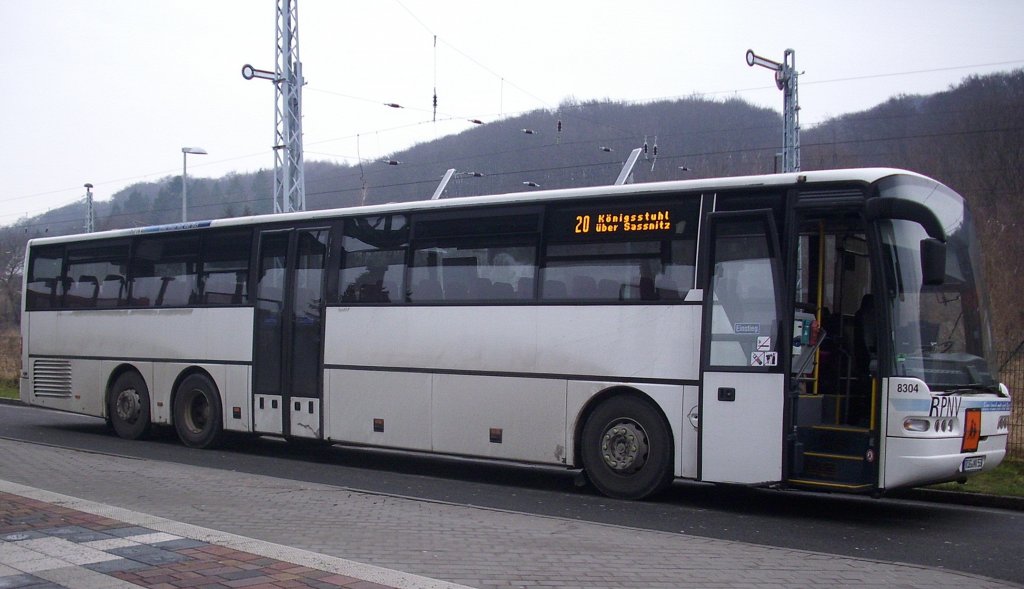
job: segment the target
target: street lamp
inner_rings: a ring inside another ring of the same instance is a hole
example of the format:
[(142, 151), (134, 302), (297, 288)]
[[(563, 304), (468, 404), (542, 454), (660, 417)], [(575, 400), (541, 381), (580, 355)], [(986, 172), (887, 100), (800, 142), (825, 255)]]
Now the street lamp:
[(195, 147), (183, 147), (181, 150), (183, 154), (182, 194), (182, 221), (183, 223), (187, 221), (187, 154), (204, 155), (208, 153), (203, 148)]

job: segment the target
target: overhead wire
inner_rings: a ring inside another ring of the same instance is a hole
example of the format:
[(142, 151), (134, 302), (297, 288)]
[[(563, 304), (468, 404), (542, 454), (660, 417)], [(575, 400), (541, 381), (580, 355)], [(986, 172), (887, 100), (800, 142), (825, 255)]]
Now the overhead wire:
[[(423, 121), (375, 131), (366, 131), (345, 137), (314, 141), (306, 144), (314, 145), (349, 139), (371, 132), (384, 133), (422, 125), (428, 122), (438, 122), (438, 113), (446, 117), (441, 121), (472, 120), (476, 117), (462, 117), (446, 113), (439, 113), (437, 109), (437, 47), (438, 41), (501, 82), (502, 94), (499, 116), (504, 117), (503, 99), (504, 85), (507, 84), (551, 110), (556, 109), (545, 100), (512, 81), (500, 73), (439, 35), (400, 0), (395, 0), (396, 4), (420, 26), (433, 37), (434, 63), (434, 90), (432, 111), (411, 107), (404, 107), (413, 110), (432, 113), (431, 121)], [(1008, 60), (978, 64), (952, 66), (897, 72), (890, 72), (817, 80), (805, 77), (800, 82), (804, 86), (950, 71), (991, 67), (1001, 67), (1022, 64), (1024, 60)], [(651, 98), (642, 98), (617, 102), (626, 105), (639, 104), (680, 99), (744, 93), (769, 89), (776, 86), (757, 86), (742, 89), (724, 90)], [(0, 203), (10, 202), (78, 189), (77, 186), (0, 199)], [(157, 176), (173, 175), (175, 171), (166, 171), (97, 182), (97, 186), (147, 178)], [(266, 156), (264, 152), (227, 158), (195, 165), (196, 167), (209, 166), (231, 161)], [(602, 101), (575, 105), (566, 115), (594, 123), (591, 119), (581, 116), (578, 111), (590, 106), (608, 104)], [(368, 102), (379, 102), (368, 98), (316, 88), (308, 88), (313, 91), (336, 95), (344, 98)], [(619, 128), (602, 121), (604, 127), (615, 129), (625, 135), (617, 140), (634, 139), (643, 132)], [(559, 130), (555, 144), (572, 145), (561, 141), (561, 122), (562, 110), (557, 110)], [(336, 154), (331, 156), (349, 160), (354, 158)], [(357, 152), (356, 159), (361, 168), (363, 160)], [(0, 217), (29, 214), (25, 213), (11, 213)], [(692, 138), (695, 134), (691, 132), (688, 136)], [(710, 130), (704, 133), (717, 132)]]

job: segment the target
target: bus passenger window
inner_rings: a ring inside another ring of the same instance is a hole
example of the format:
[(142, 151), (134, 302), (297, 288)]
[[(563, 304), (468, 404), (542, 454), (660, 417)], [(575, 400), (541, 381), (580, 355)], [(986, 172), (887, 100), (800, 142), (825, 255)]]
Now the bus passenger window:
[(88, 245), (77, 248), (68, 248), (66, 275), (68, 279), (67, 288), (64, 298), (64, 308), (108, 308), (122, 305), (128, 302), (124, 279), (128, 266), (128, 243), (122, 243), (96, 246)]
[(545, 232), (548, 238), (542, 271), (541, 298), (545, 300), (568, 299), (581, 302), (608, 303), (650, 301), (676, 302), (685, 299), (686, 293), (694, 287), (697, 232), (701, 198), (689, 197), (662, 201), (638, 202), (596, 201), (590, 204), (553, 209), (547, 214)]
[(64, 284), (62, 280), (64, 251), (63, 247), (51, 247), (49, 248), (34, 248), (30, 255), (29, 273), (27, 282), (26, 297), (26, 309), (30, 311), (36, 310), (56, 308), (64, 291)]
[[(147, 307), (166, 306), (187, 306), (195, 301), (199, 255), (200, 235), (176, 235), (140, 238), (136, 243), (133, 255), (132, 265), (130, 305)], [(123, 276), (108, 275), (101, 286), (101, 299), (105, 299), (126, 288)]]
[(504, 240), (506, 244), (482, 245), (452, 245), (445, 247), (434, 246), (415, 250), (410, 277), (413, 286), (408, 297), (414, 302), (433, 302), (437, 301), (481, 303), (520, 300), (532, 297), (532, 282), (534, 277), (536, 248), (531, 245), (520, 245)]
[(395, 303), (402, 302), (404, 298), (403, 288), (406, 248), (409, 238), (409, 226), (405, 216), (400, 214), (345, 219), (342, 243), (343, 255), (340, 272), (339, 291), (341, 304), (365, 303), (370, 304)]
[(252, 237), (251, 231), (247, 230), (239, 231), (235, 230), (204, 235), (202, 247), (202, 262), (199, 303), (209, 305), (238, 305), (247, 303), (249, 266)]
[(405, 250), (390, 250), (388, 251), (359, 251), (346, 253), (342, 267), (340, 285), (341, 303), (385, 303), (401, 301), (402, 297), (399, 290), (404, 270)]
[(693, 283), (694, 270), (693, 259), (695, 244), (680, 242), (680, 248), (673, 243), (670, 251), (679, 253), (662, 254), (670, 246), (657, 241), (633, 242), (564, 244), (548, 246), (547, 263), (542, 272), (544, 280), (541, 296), (547, 300), (570, 299), (580, 301), (680, 301)]

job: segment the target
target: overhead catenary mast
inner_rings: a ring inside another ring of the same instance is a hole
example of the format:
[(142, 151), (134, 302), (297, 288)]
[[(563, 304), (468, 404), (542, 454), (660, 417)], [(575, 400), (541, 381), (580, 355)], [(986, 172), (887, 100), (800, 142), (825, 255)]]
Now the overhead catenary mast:
[(274, 213), (306, 210), (302, 137), (301, 92), (304, 81), (301, 62), (299, 58), (297, 0), (277, 0), (276, 61), (275, 71), (258, 70), (247, 64), (242, 69), (242, 74), (245, 79), (261, 78), (273, 81), (275, 85), (275, 142), (273, 147), (275, 156)]
[(795, 67), (795, 52), (792, 48), (784, 51), (784, 58), (782, 64), (756, 55), (751, 49), (746, 52), (746, 63), (752, 67), (756, 65), (775, 71), (775, 79), (777, 87), (784, 92), (784, 125), (783, 172), (798, 172), (801, 168), (800, 156), (799, 121), (799, 108), (797, 88), (798, 73)]
[(86, 200), (87, 210), (86, 212), (85, 233), (91, 233), (95, 231), (95, 217), (93, 195), (92, 191), (93, 185), (90, 183), (85, 183), (84, 186), (86, 189)]

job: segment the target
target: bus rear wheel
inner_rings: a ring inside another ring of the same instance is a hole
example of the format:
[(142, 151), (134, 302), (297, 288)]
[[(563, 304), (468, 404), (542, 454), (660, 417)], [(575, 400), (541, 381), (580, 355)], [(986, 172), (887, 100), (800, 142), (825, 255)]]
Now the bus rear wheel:
[(133, 371), (128, 371), (120, 375), (114, 382), (108, 398), (107, 414), (109, 422), (119, 437), (133, 440), (145, 437), (150, 432), (150, 399), (148, 389), (141, 375)]
[(673, 454), (669, 427), (659, 412), (649, 403), (632, 396), (618, 396), (601, 403), (587, 419), (582, 434), (582, 457), (583, 465), (589, 479), (601, 493), (614, 498), (629, 499), (643, 499), (659, 492), (671, 483), (673, 476)]
[(216, 447), (222, 441), (223, 435), (221, 403), (215, 386), (206, 375), (192, 374), (184, 379), (179, 386), (173, 405), (174, 426), (180, 440), (188, 447), (204, 449)]

